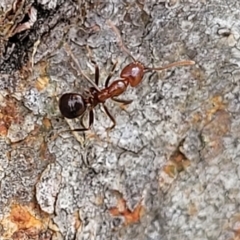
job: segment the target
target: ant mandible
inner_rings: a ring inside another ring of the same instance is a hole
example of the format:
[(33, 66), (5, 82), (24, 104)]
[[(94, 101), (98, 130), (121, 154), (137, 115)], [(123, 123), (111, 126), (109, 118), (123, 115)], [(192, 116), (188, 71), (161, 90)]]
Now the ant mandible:
[[(105, 86), (103, 89), (99, 89), (98, 85), (99, 81), (99, 70), (98, 66), (95, 61), (91, 60), (95, 67), (95, 84), (86, 76), (82, 73), (84, 76), (93, 86), (89, 88), (90, 89), (82, 94), (76, 93), (66, 93), (61, 96), (59, 102), (59, 107), (61, 114), (65, 117), (69, 119), (73, 119), (79, 117), (83, 115), (88, 108), (89, 110), (89, 122), (88, 127), (81, 128), (70, 130), (73, 131), (85, 131), (90, 129), (93, 124), (94, 120), (94, 114), (93, 110), (98, 104), (102, 104), (103, 107), (107, 115), (111, 120), (113, 124), (106, 130), (110, 130), (114, 128), (116, 124), (115, 118), (111, 114), (104, 102), (109, 99), (125, 104), (125, 105), (131, 103), (132, 101), (122, 100), (115, 98), (122, 94), (126, 91), (128, 86), (135, 87), (139, 85), (142, 80), (145, 73), (151, 71), (159, 71), (179, 66), (186, 66), (195, 64), (195, 62), (190, 60), (171, 63), (162, 67), (158, 67), (154, 68), (146, 67), (141, 63), (135, 60), (127, 49), (122, 42), (119, 31), (117, 29), (112, 23), (111, 21), (108, 21), (109, 24), (113, 29), (117, 35), (120, 40), (120, 45), (125, 52), (132, 58), (133, 62), (124, 67), (120, 74), (120, 78), (113, 81), (109, 86), (109, 84), (117, 63), (114, 64), (112, 70), (105, 81)], [(73, 56), (70, 51), (70, 53), (75, 62), (79, 66)]]

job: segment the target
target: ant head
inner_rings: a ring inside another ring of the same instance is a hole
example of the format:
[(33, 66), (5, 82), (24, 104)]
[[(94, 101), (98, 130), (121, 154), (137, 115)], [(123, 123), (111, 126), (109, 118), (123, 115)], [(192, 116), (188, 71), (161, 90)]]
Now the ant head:
[(79, 94), (75, 93), (67, 93), (62, 95), (59, 101), (59, 108), (62, 115), (67, 118), (72, 119), (80, 116), (85, 112), (87, 103), (86, 102), (84, 98)]

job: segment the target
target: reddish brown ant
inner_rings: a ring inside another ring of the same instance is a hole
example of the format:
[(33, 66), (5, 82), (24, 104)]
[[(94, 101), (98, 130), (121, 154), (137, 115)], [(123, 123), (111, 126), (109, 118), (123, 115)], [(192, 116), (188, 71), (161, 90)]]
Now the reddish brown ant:
[[(168, 69), (173, 67), (182, 66), (186, 66), (196, 64), (192, 61), (184, 61), (176, 62), (160, 67), (154, 68), (146, 67), (141, 63), (135, 60), (129, 52), (124, 46), (121, 41), (121, 45), (124, 51), (128, 53), (133, 60), (134, 61), (124, 67), (120, 74), (120, 78), (115, 80), (109, 85), (109, 83), (117, 63), (115, 63), (110, 73), (105, 81), (105, 86), (102, 90), (98, 88), (99, 78), (99, 69), (96, 63), (92, 59), (92, 62), (95, 66), (95, 84), (87, 77), (84, 75), (87, 80), (91, 82), (93, 86), (89, 88), (89, 90), (84, 92), (83, 95), (78, 93), (66, 93), (62, 95), (59, 101), (59, 107), (61, 112), (64, 117), (71, 119), (76, 118), (83, 115), (89, 107), (89, 126), (84, 128), (74, 129), (71, 131), (84, 131), (89, 130), (92, 125), (94, 121), (94, 115), (93, 110), (98, 104), (102, 104), (103, 107), (106, 113), (113, 123), (113, 124), (108, 130), (112, 129), (116, 126), (116, 121), (109, 111), (104, 102), (109, 99), (125, 104), (131, 103), (132, 101), (121, 100), (116, 98), (117, 97), (125, 92), (128, 86), (135, 87), (141, 82), (145, 73), (152, 70), (157, 71)], [(120, 39), (119, 34), (115, 26), (112, 25), (112, 27), (117, 34)]]

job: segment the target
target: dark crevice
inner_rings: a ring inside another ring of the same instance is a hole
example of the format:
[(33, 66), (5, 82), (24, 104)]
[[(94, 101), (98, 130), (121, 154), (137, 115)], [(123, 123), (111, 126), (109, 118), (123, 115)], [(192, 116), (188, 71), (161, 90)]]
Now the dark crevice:
[[(0, 73), (11, 73), (19, 69), (28, 62), (30, 54), (32, 51), (35, 42), (40, 39), (41, 40), (44, 36), (49, 34), (51, 30), (61, 23), (64, 22), (69, 22), (69, 14), (65, 14), (66, 9), (64, 7), (64, 2), (60, 2), (56, 8), (52, 10), (44, 9), (43, 5), (39, 4), (35, 1), (32, 6), (37, 10), (37, 20), (30, 29), (17, 33), (12, 36), (6, 41), (4, 51), (0, 59)], [(23, 19), (19, 24), (25, 23), (30, 19), (27, 13), (23, 18)], [(57, 18), (57, 22), (52, 21), (54, 17)]]

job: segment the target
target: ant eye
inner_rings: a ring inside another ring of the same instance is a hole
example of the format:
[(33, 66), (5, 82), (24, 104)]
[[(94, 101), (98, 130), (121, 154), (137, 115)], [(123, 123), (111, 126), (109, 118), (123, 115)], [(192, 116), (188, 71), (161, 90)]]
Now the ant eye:
[(86, 109), (86, 103), (82, 96), (78, 94), (71, 93), (67, 93), (62, 95), (59, 101), (59, 108), (62, 115), (67, 118), (72, 119), (78, 117), (84, 113)]

